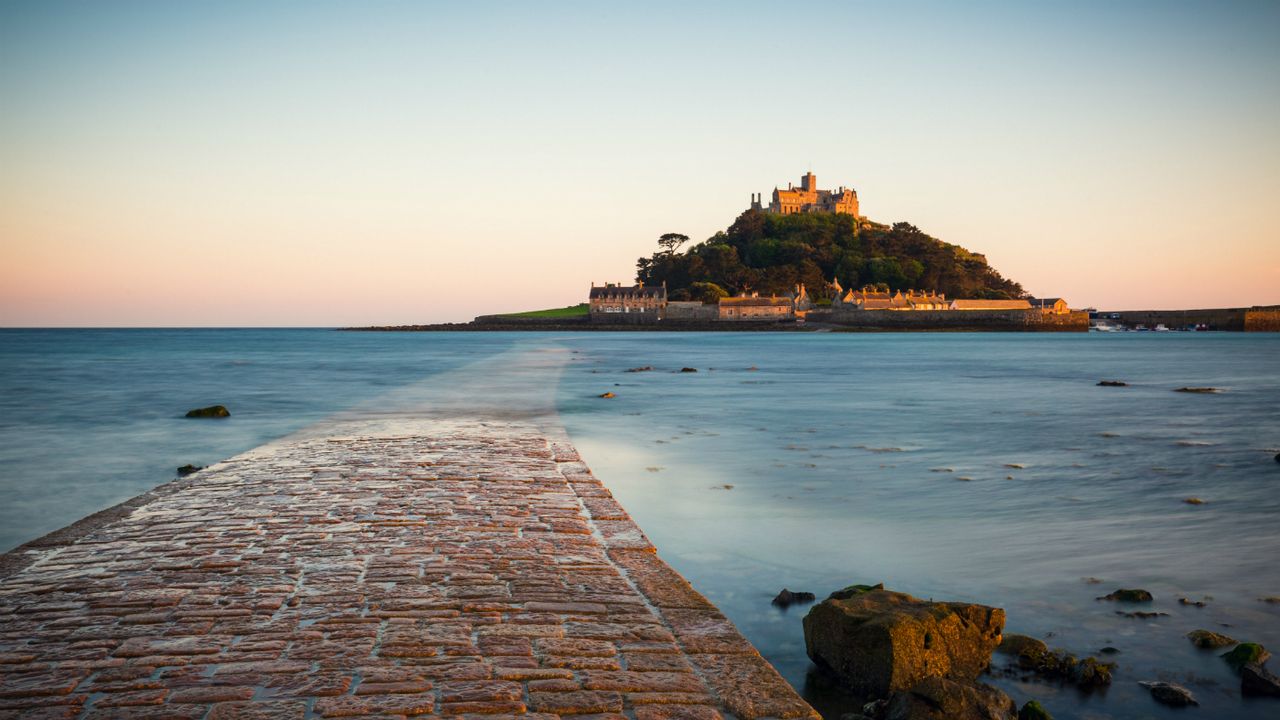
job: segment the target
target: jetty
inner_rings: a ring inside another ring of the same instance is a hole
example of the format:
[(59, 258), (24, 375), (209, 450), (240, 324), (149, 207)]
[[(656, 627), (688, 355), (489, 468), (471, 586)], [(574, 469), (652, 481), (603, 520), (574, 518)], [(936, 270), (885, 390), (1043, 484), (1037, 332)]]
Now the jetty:
[(554, 389), (569, 352), (543, 349), (508, 352), (234, 457), (5, 556), (0, 587), (0, 718), (240, 718), (429, 717), (630, 720), (819, 717), (713, 605), (659, 557), (650, 541), (579, 457), (554, 415)]

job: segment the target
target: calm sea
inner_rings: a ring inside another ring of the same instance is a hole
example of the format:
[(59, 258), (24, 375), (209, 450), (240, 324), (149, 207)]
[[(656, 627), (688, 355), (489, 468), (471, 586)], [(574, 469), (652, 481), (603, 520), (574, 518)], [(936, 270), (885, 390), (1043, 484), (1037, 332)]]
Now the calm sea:
[[(1059, 718), (1162, 718), (1180, 715), (1154, 704), (1136, 681), (1159, 678), (1185, 683), (1199, 696), (1205, 718), (1251, 718), (1277, 714), (1277, 702), (1242, 700), (1237, 679), (1214, 653), (1196, 650), (1182, 635), (1201, 627), (1280, 649), (1280, 606), (1260, 601), (1280, 591), (1280, 374), (1280, 334), (979, 334), (341, 333), (323, 330), (0, 330), (0, 545), (11, 547), (165, 482), (178, 465), (211, 463), (323, 419), (506, 350), (557, 347), (573, 351), (556, 393), (558, 408), (580, 451), (672, 564), (721, 607), (782, 673), (833, 718), (849, 701), (811, 676), (799, 622), (807, 608), (775, 609), (769, 601), (782, 587), (824, 595), (851, 583), (879, 583), (924, 597), (981, 602), (1007, 609), (1007, 631), (1030, 634), (1083, 656), (1108, 645), (1120, 649), (1115, 685), (1088, 695), (1054, 685), (995, 680), (1018, 699), (1038, 698)], [(1093, 599), (1120, 586), (1148, 588), (1165, 616), (1144, 621), (1115, 615), (1115, 606)], [(186, 409), (215, 403), (230, 406), (234, 418), (218, 423), (184, 421)], [(1217, 386), (1219, 394), (1176, 393), (1181, 386)], [(1099, 379), (1125, 379), (1128, 388), (1097, 388)], [(1180, 597), (1206, 601), (1203, 608), (1178, 604)]]

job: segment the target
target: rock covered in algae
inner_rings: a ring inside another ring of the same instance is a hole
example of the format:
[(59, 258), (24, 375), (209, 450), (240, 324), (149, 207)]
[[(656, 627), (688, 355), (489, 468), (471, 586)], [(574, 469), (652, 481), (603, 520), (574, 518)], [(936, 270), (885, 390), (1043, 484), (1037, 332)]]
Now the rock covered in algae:
[(1011, 698), (999, 689), (983, 684), (960, 682), (940, 677), (928, 677), (919, 681), (908, 691), (895, 693), (890, 699), (885, 712), (885, 720), (1017, 720), (1017, 706)]
[(1270, 653), (1260, 644), (1249, 642), (1239, 643), (1235, 648), (1220, 656), (1234, 669), (1239, 671), (1246, 665), (1252, 663), (1260, 664), (1264, 662), (1270, 657)]
[(1193, 644), (1198, 647), (1208, 649), (1215, 649), (1232, 645), (1237, 643), (1234, 639), (1225, 635), (1202, 629), (1198, 629), (1187, 633), (1186, 637), (1190, 639)]
[(1153, 597), (1151, 593), (1142, 589), (1118, 589), (1110, 593), (1096, 599), (1101, 600), (1123, 602), (1149, 602), (1153, 601)]

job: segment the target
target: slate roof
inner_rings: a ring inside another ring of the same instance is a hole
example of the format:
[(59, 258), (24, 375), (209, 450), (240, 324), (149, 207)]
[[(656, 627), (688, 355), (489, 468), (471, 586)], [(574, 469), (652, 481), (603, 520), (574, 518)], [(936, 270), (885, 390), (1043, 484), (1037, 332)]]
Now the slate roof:
[(768, 298), (760, 297), (728, 297), (719, 299), (722, 306), (747, 307), (778, 306), (790, 307), (792, 303), (791, 299), (784, 297), (772, 297)]
[(662, 286), (620, 286), (592, 287), (589, 295), (589, 299), (610, 298), (618, 297), (637, 298), (648, 297), (662, 299), (666, 298), (666, 288)]
[(1031, 303), (1024, 299), (1014, 300), (959, 299), (953, 301), (953, 306), (960, 310), (1022, 310), (1031, 309)]

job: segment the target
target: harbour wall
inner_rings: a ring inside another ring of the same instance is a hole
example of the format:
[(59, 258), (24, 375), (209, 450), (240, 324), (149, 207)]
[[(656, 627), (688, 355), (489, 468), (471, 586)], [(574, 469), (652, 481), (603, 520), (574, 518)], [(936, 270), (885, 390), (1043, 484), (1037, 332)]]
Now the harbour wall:
[(825, 322), (855, 328), (882, 330), (945, 330), (1087, 332), (1089, 325), (1088, 313), (1076, 311), (1060, 315), (1044, 313), (1038, 310), (1005, 310), (995, 311), (973, 310), (907, 311), (879, 310), (840, 310), (816, 311), (808, 313), (808, 322)]
[(1245, 332), (1280, 332), (1280, 304), (1271, 306), (1254, 306), (1245, 312), (1244, 328)]
[(1102, 318), (1123, 323), (1128, 326), (1144, 325), (1149, 328), (1162, 324), (1171, 329), (1197, 325), (1206, 325), (1211, 330), (1234, 331), (1244, 331), (1247, 308), (1224, 308), (1220, 309), (1157, 310), (1112, 311), (1099, 313)]

